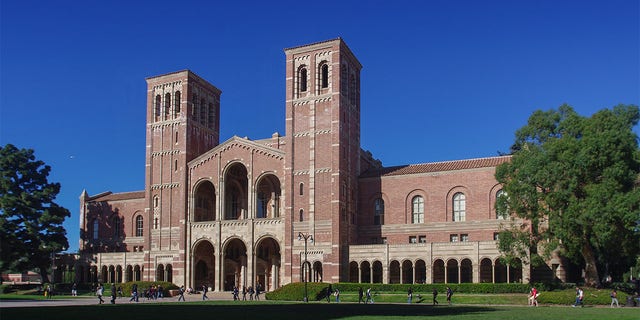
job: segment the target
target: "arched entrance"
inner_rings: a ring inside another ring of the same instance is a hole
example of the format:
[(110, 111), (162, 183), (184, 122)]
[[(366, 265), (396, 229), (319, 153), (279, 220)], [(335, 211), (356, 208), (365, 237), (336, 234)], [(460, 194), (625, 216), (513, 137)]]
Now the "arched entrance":
[(370, 283), (371, 281), (370, 263), (367, 261), (363, 261), (361, 264), (361, 269), (360, 267), (361, 273), (361, 277), (360, 282), (363, 283)]
[(437, 259), (433, 264), (433, 271), (432, 269), (433, 275), (433, 283), (445, 283), (445, 270), (444, 261), (440, 259)]
[(234, 239), (228, 240), (224, 247), (223, 278), (223, 291), (231, 291), (236, 285), (239, 289), (243, 286), (248, 287), (249, 285), (246, 278), (247, 272), (247, 253), (246, 246), (243, 241), (235, 237)]
[(247, 217), (248, 199), (248, 184), (247, 171), (244, 165), (238, 163), (234, 163), (225, 171), (224, 207), (224, 220), (231, 220), (246, 219)]
[(359, 272), (359, 270), (357, 262), (353, 261), (351, 261), (349, 265), (349, 281), (353, 283), (357, 283), (360, 282), (358, 278)]
[(262, 288), (267, 291), (275, 290), (281, 286), (280, 279), (281, 256), (279, 244), (276, 240), (270, 237), (268, 237), (259, 241), (256, 247), (255, 259), (256, 273), (256, 287), (260, 284)]
[(208, 241), (201, 241), (195, 245), (193, 252), (193, 262), (194, 270), (192, 288), (199, 288), (205, 285), (208, 287), (214, 287), (215, 283), (215, 251), (213, 245)]
[(393, 284), (396, 283), (400, 283), (400, 264), (398, 261), (394, 260), (390, 262), (389, 271), (389, 283)]
[(323, 274), (323, 267), (322, 262), (318, 261), (315, 261), (313, 265), (313, 276), (312, 281), (315, 282), (322, 282)]
[(216, 219), (215, 215), (216, 201), (215, 189), (212, 183), (208, 181), (202, 181), (196, 188), (195, 192), (193, 222), (208, 221), (212, 221)]
[(414, 282), (413, 279), (413, 265), (412, 261), (408, 260), (404, 260), (402, 264), (402, 283), (405, 284), (411, 284)]
[(489, 258), (485, 258), (481, 260), (480, 269), (480, 279), (479, 279), (481, 283), (492, 283), (493, 281), (493, 269), (491, 260)]
[(463, 283), (469, 283), (473, 282), (473, 274), (472, 261), (469, 259), (464, 259), (461, 261), (460, 270), (460, 282)]
[(260, 178), (257, 185), (256, 192), (257, 192), (256, 199), (256, 207), (255, 218), (275, 218), (280, 216), (280, 197), (281, 193), (280, 180), (274, 175), (268, 174)]
[(373, 275), (372, 280), (373, 278), (373, 283), (383, 283), (383, 270), (382, 263), (379, 261), (374, 261), (372, 265), (372, 269)]
[(447, 274), (445, 275), (447, 276), (446, 281), (448, 283), (459, 283), (459, 274), (458, 261), (454, 259), (450, 259), (447, 263), (446, 270)]
[(416, 261), (415, 266), (415, 277), (416, 283), (426, 283), (426, 264), (424, 260), (420, 259)]

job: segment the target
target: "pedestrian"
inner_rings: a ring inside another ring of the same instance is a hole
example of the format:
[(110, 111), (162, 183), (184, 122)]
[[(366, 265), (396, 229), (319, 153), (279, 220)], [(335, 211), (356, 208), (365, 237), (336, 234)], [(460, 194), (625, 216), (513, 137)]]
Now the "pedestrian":
[(407, 297), (407, 303), (410, 304), (412, 303), (412, 300), (413, 292), (411, 287), (409, 287)]
[(250, 286), (248, 289), (250, 300), (253, 300), (254, 290), (253, 286)]
[(73, 296), (77, 296), (77, 283), (74, 282), (72, 285), (71, 290), (71, 295)]
[(207, 296), (208, 286), (205, 284), (203, 284), (202, 287), (202, 298), (203, 302), (205, 300), (209, 300), (209, 298)]
[(123, 290), (122, 286), (118, 286), (117, 293), (118, 291), (118, 297), (122, 298), (123, 296)]
[(242, 300), (244, 301), (248, 300), (246, 298), (247, 293), (247, 289), (246, 286), (243, 286), (242, 291)]
[(538, 303), (537, 298), (539, 294), (536, 288), (534, 287), (532, 287), (529, 300), (530, 300), (529, 303), (531, 306), (538, 306)]
[(340, 292), (338, 288), (337, 287), (334, 291), (334, 294), (336, 302), (340, 302)]
[(45, 290), (45, 297), (47, 297), (47, 299), (51, 299), (52, 295), (52, 289), (51, 284), (48, 284)]
[(611, 292), (610, 296), (612, 300), (611, 305), (612, 309), (615, 302), (617, 308), (618, 306), (619, 308), (619, 303), (617, 297), (617, 293), (616, 289), (613, 289)]
[(185, 301), (184, 293), (185, 291), (184, 285), (182, 285), (179, 289), (179, 296), (178, 301)]
[(366, 297), (365, 304), (369, 303), (373, 304), (374, 301), (373, 301), (371, 293), (371, 288), (368, 288), (366, 292)]
[(330, 297), (332, 293), (333, 289), (332, 291), (332, 286), (330, 283), (329, 285), (326, 289), (326, 297), (328, 304), (330, 301)]
[(448, 305), (451, 305), (451, 300), (453, 293), (452, 289), (449, 287), (447, 287), (446, 292), (446, 297)]
[(437, 300), (437, 297), (438, 293), (437, 288), (434, 287), (433, 292), (433, 304), (434, 306), (439, 304)]
[(256, 284), (255, 295), (255, 300), (260, 300), (259, 297), (262, 290), (262, 285), (259, 283)]
[(115, 304), (115, 301), (117, 296), (117, 292), (116, 287), (114, 283), (112, 283), (111, 288), (111, 301), (110, 299), (111, 304)]
[(583, 299), (584, 297), (584, 293), (582, 289), (578, 287), (576, 287), (576, 300), (574, 304), (571, 306), (576, 307), (577, 305), (581, 305), (579, 306), (584, 307), (584, 303)]
[(359, 287), (358, 294), (358, 303), (364, 302), (363, 297), (363, 291), (362, 287)]
[(101, 283), (99, 283), (96, 289), (96, 294), (99, 300), (99, 304), (105, 303), (104, 302), (103, 298), (102, 300), (103, 291), (103, 287)]
[(234, 286), (232, 296), (233, 294), (233, 300), (235, 301), (239, 300), (239, 290), (237, 286)]
[(137, 302), (138, 302), (138, 286), (135, 282), (132, 286), (131, 293), (131, 297), (130, 302), (134, 301)]

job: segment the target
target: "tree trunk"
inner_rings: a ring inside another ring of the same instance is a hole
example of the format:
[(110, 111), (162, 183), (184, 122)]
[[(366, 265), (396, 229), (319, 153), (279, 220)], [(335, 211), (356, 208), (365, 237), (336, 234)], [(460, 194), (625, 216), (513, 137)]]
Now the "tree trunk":
[(585, 285), (593, 287), (600, 287), (601, 285), (599, 277), (596, 263), (596, 259), (594, 254), (593, 249), (589, 243), (586, 240), (582, 249), (582, 255), (585, 262)]
[(42, 283), (50, 283), (49, 275), (48, 271), (48, 267), (39, 267), (41, 277), (42, 281)]

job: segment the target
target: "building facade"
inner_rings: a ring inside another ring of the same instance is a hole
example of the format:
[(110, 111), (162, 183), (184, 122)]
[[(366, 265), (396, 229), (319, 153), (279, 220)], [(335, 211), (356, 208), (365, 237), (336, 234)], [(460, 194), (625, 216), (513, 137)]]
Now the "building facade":
[(80, 258), (74, 267), (77, 281), (84, 282), (168, 281), (193, 287), (208, 286), (217, 291), (231, 290), (235, 286), (261, 286), (268, 291), (296, 281), (403, 283), (516, 282), (531, 280), (531, 269), (527, 266), (512, 267), (501, 265), (495, 239), (503, 220), (493, 206), (502, 189), (494, 178), (495, 166), (509, 160), (508, 156), (386, 167), (360, 146), (360, 63), (341, 38), (285, 49), (286, 67), (285, 136), (275, 133), (267, 139), (251, 140), (235, 136), (221, 143), (219, 139), (221, 90), (188, 70), (147, 78), (147, 110), (145, 190), (122, 193), (82, 194), (80, 198)]

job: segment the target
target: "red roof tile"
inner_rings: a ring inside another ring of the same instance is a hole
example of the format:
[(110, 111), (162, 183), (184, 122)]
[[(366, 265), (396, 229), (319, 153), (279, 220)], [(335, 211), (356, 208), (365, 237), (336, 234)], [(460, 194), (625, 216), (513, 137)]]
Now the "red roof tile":
[(490, 167), (495, 167), (510, 160), (512, 156), (501, 156), (497, 157), (493, 157), (473, 159), (450, 161), (407, 165), (381, 168), (365, 172), (359, 177), (364, 178), (383, 176), (390, 176), (414, 174), (451, 171)]

